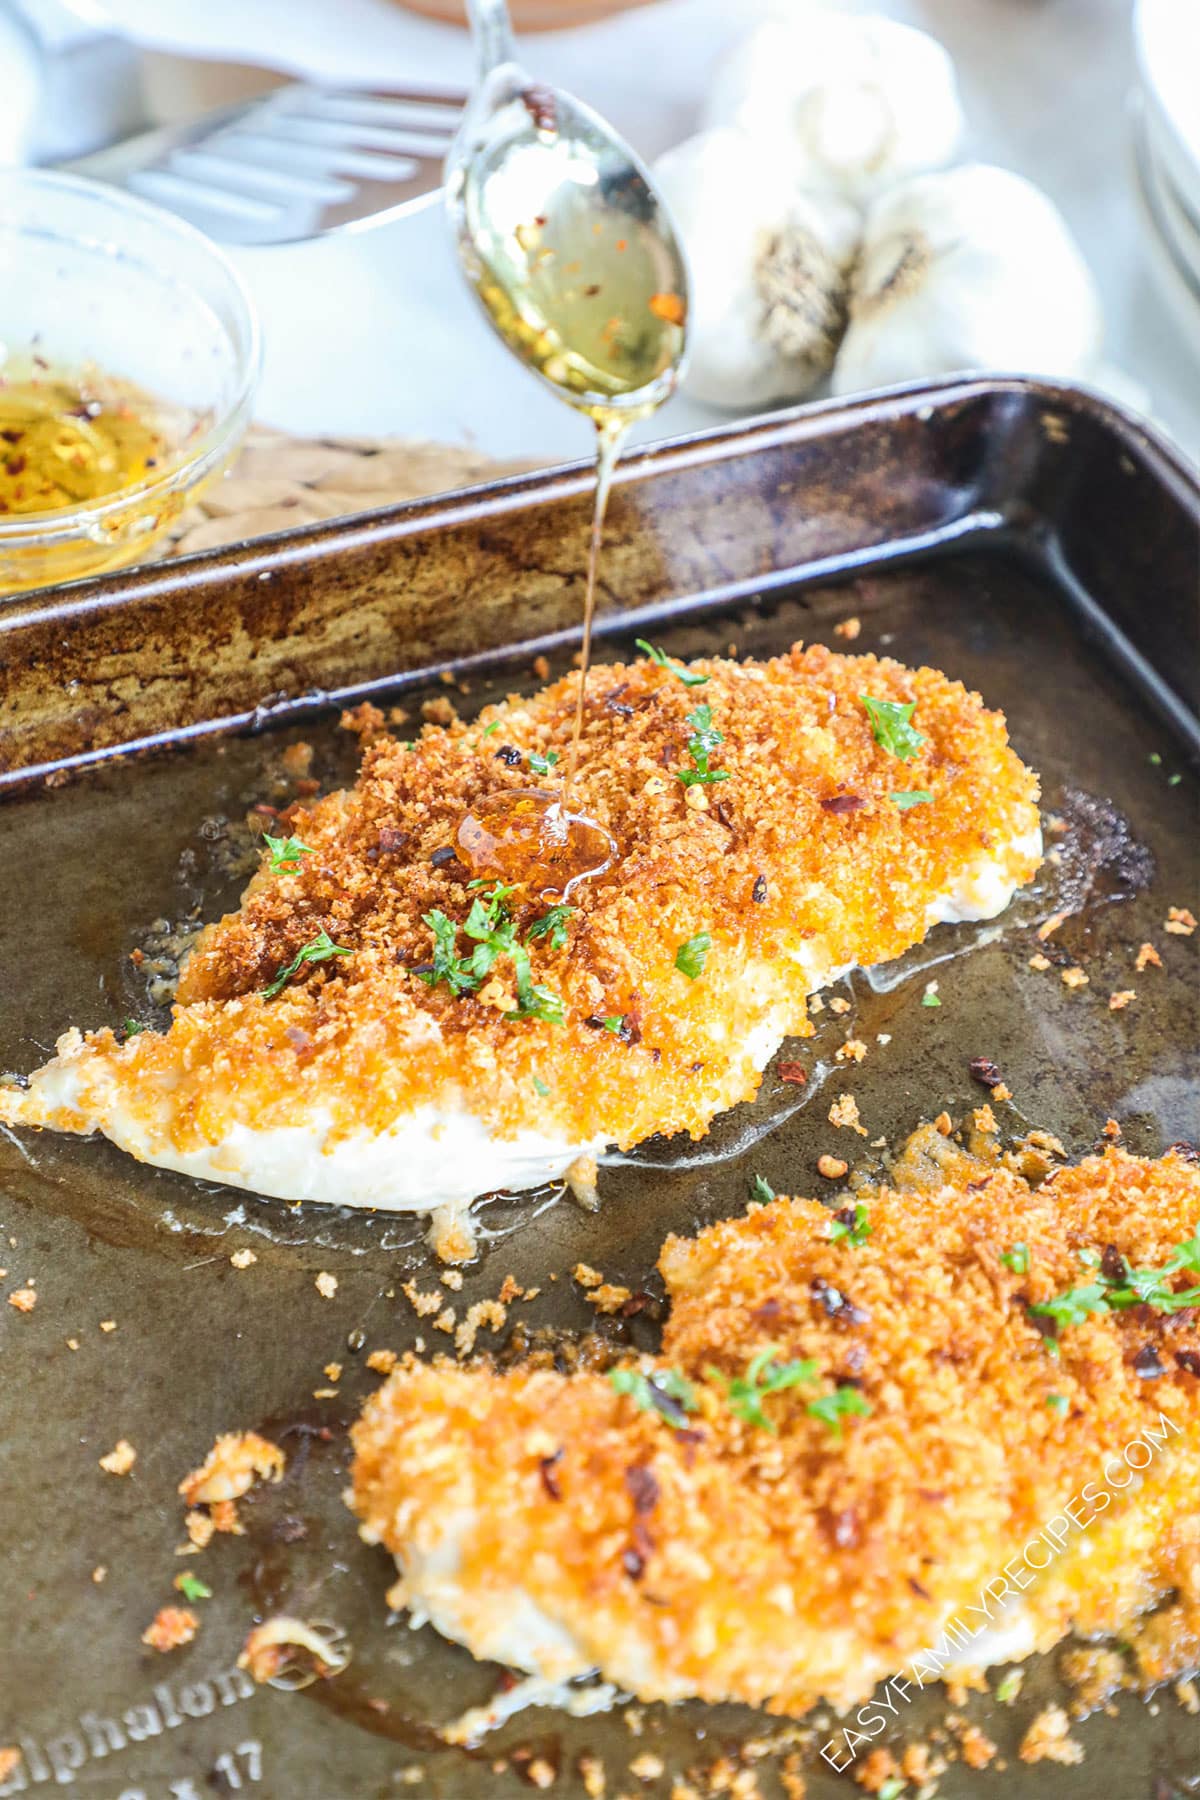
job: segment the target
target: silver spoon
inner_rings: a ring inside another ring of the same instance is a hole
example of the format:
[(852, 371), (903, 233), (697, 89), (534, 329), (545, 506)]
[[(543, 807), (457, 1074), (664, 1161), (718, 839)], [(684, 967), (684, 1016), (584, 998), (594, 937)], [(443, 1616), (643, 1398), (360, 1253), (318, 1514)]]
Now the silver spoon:
[(650, 413), (674, 391), (683, 363), (688, 295), (687, 269), (673, 225), (645, 167), (618, 135), (595, 113), (565, 92), (539, 84), (518, 64), (505, 0), (467, 0), (480, 58), (480, 79), (445, 165), (447, 204), (467, 278), (504, 343), (561, 396), (610, 429)]

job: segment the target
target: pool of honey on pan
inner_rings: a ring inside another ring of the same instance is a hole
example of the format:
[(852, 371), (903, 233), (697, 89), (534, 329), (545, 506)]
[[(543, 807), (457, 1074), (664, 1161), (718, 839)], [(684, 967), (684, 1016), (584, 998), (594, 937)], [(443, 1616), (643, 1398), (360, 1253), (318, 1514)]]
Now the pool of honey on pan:
[[(1108, 670), (1085, 651), (1033, 575), (982, 554), (799, 594), (750, 613), (642, 632), (674, 654), (772, 654), (799, 638), (837, 643), (832, 626), (852, 613), (863, 621), (854, 649), (937, 663), (1006, 709), (1016, 749), (1042, 773), (1051, 860), (1035, 884), (990, 925), (939, 928), (906, 958), (826, 992), (813, 1037), (787, 1045), (755, 1104), (733, 1110), (698, 1144), (654, 1140), (600, 1172), (600, 1212), (590, 1215), (553, 1191), (486, 1203), (480, 1257), (447, 1289), (417, 1220), (284, 1205), (140, 1167), (100, 1140), (0, 1138), (0, 1189), (11, 1234), (39, 1245), (46, 1292), (70, 1295), (69, 1316), (119, 1319), (103, 1365), (73, 1357), (39, 1389), (40, 1458), (26, 1451), (20, 1422), (35, 1402), (19, 1392), (13, 1406), (14, 1478), (35, 1496), (83, 1431), (115, 1437), (111, 1379), (121, 1368), (120, 1431), (154, 1449), (138, 1504), (120, 1512), (110, 1490), (60, 1496), (64, 1533), (104, 1544), (152, 1592), (177, 1573), (173, 1483), (204, 1454), (216, 1429), (260, 1427), (289, 1450), (289, 1477), (246, 1506), (247, 1539), (224, 1539), (195, 1563), (215, 1590), (204, 1616), (208, 1643), (233, 1659), (255, 1611), (277, 1606), (341, 1626), (355, 1650), (346, 1673), (293, 1695), (264, 1694), (261, 1726), (278, 1761), (318, 1713), (346, 1758), (342, 1800), (379, 1791), (370, 1772), (405, 1759), (426, 1769), (424, 1791), (460, 1799), (528, 1791), (520, 1762), (491, 1763), (533, 1745), (562, 1766), (595, 1749), (621, 1770), (643, 1748), (679, 1772), (775, 1729), (742, 1708), (644, 1708), (637, 1740), (624, 1720), (524, 1714), (474, 1754), (440, 1745), (430, 1728), (493, 1693), (499, 1676), (432, 1634), (387, 1621), (388, 1559), (358, 1543), (343, 1504), (347, 1424), (378, 1379), (364, 1364), (372, 1348), (439, 1347), (403, 1290), (443, 1291), (459, 1310), (496, 1294), (506, 1274), (538, 1297), (512, 1303), (498, 1349), (568, 1356), (654, 1346), (662, 1312), (655, 1260), (663, 1236), (739, 1212), (758, 1173), (778, 1192), (814, 1191), (816, 1156), (833, 1149), (859, 1167), (879, 1167), (887, 1152), (829, 1127), (830, 1096), (854, 1093), (870, 1138), (899, 1144), (917, 1122), (946, 1108), (957, 1119), (982, 1098), (967, 1065), (982, 1054), (999, 1064), (1016, 1102), (1000, 1123), (1012, 1136), (1035, 1124), (1057, 1134), (1073, 1156), (1092, 1149), (1107, 1116), (1121, 1119), (1130, 1148), (1154, 1152), (1187, 1132), (1196, 996), (1188, 943), (1162, 939), (1167, 906), (1195, 904), (1194, 793), (1159, 731)], [(254, 810), (352, 780), (358, 745), (332, 719), (109, 769), (53, 793), (10, 801), (2, 812), (8, 854), (0, 871), (0, 965), (24, 972), (0, 997), (0, 1067), (31, 1068), (67, 1023), (165, 1022), (173, 963), (197, 924), (233, 906), (253, 863)], [(1084, 1800), (1095, 1764), (1121, 1758), (1121, 1732), (1174, 1768), (1177, 1707), (1165, 1700), (1156, 1720), (1125, 1696), (1118, 1721), (1090, 1720), (1084, 1767), (989, 1778), (998, 1796)], [(96, 1699), (128, 1692), (141, 1653), (128, 1619), (103, 1614), (87, 1654), (65, 1639), (55, 1647), (63, 1683)], [(967, 1704), (1007, 1754), (1055, 1682), (1049, 1659), (1031, 1668), (1019, 1708)], [(630, 1316), (597, 1320), (569, 1275), (582, 1260), (632, 1291)], [(452, 695), (464, 715), (508, 690), (539, 685), (525, 667)], [(1165, 969), (1130, 978), (1132, 952), (1145, 939), (1163, 946)], [(401, 693), (403, 736), (441, 686)], [(166, 1397), (144, 1368), (166, 1357), (179, 1374)], [(1091, 972), (1088, 989), (1067, 989), (1060, 969), (1081, 960)], [(847, 1036), (868, 1044), (863, 1064), (834, 1060)], [(1138, 1003), (1111, 1014), (1107, 991), (1134, 984)], [(1050, 940), (1035, 937), (1042, 919), (1079, 906)], [(46, 1594), (75, 1592), (55, 1556)], [(965, 1794), (966, 1771), (951, 1769), (938, 1795)], [(239, 1273), (228, 1257), (246, 1247), (258, 1261)], [(810, 1797), (842, 1791), (809, 1772)], [(314, 1287), (320, 1271), (338, 1279), (332, 1300)], [(1037, 972), (1028, 959), (1048, 947), (1055, 961)], [(146, 1506), (162, 1515), (162, 1528), (146, 1532)], [(96, 1675), (97, 1643), (112, 1669)]]

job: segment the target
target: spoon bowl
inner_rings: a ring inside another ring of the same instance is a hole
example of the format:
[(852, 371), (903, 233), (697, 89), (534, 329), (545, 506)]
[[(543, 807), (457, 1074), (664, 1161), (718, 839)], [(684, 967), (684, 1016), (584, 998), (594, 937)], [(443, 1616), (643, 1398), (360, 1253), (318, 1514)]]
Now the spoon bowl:
[(495, 329), (509, 348), (561, 397), (592, 417), (633, 419), (650, 413), (672, 393), (682, 370), (688, 298), (686, 263), (666, 208), (638, 157), (603, 120), (573, 96), (535, 82), (514, 60), (502, 9), (481, 0), (474, 17), (486, 69), (450, 152), (446, 173), (447, 202), (465, 274)]

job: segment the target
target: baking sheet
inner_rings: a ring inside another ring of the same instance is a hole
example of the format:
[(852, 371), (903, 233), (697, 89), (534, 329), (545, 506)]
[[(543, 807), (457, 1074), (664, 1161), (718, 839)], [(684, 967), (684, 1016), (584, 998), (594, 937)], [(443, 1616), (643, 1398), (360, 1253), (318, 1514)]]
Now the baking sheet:
[[(30, 1783), (131, 1800), (245, 1791), (294, 1800), (348, 1800), (413, 1792), (457, 1800), (528, 1793), (531, 1757), (557, 1768), (555, 1794), (581, 1795), (580, 1754), (604, 1758), (610, 1793), (642, 1791), (628, 1763), (650, 1750), (675, 1777), (746, 1757), (779, 1727), (741, 1708), (643, 1708), (586, 1720), (531, 1711), (473, 1751), (446, 1748), (431, 1728), (494, 1692), (499, 1672), (386, 1614), (387, 1558), (359, 1544), (343, 1504), (347, 1425), (377, 1379), (364, 1366), (370, 1348), (405, 1349), (422, 1329), (400, 1287), (436, 1285), (437, 1270), (416, 1222), (286, 1207), (138, 1167), (106, 1143), (24, 1135), (0, 1138), (0, 1262), (39, 1290), (33, 1314), (0, 1308), (3, 1426), (0, 1533), (0, 1744), (25, 1742)], [(1079, 522), (1105, 478), (1057, 487), (1055, 532), (1029, 519), (948, 531), (934, 554), (892, 562), (898, 540), (885, 537), (839, 581), (784, 582), (782, 565), (761, 569), (760, 597), (707, 598), (691, 617), (674, 595), (655, 637), (674, 654), (769, 654), (799, 638), (828, 640), (838, 619), (863, 620), (856, 645), (942, 666), (1006, 710), (1017, 750), (1043, 773), (1044, 810), (1065, 820), (1060, 861), (994, 925), (940, 929), (900, 963), (843, 985), (854, 1008), (801, 1047), (811, 1080), (801, 1091), (768, 1077), (759, 1101), (726, 1117), (701, 1146), (650, 1145), (602, 1173), (598, 1215), (549, 1194), (487, 1206), (488, 1243), (454, 1304), (495, 1295), (505, 1274), (542, 1288), (538, 1301), (510, 1308), (508, 1328), (598, 1330), (612, 1346), (655, 1343), (660, 1288), (650, 1273), (662, 1237), (741, 1210), (753, 1172), (781, 1191), (813, 1191), (816, 1156), (846, 1147), (828, 1124), (827, 1060), (849, 1030), (872, 1046), (864, 1065), (836, 1068), (836, 1091), (854, 1092), (871, 1135), (900, 1140), (921, 1118), (979, 1103), (967, 1060), (991, 1056), (1015, 1092), (1006, 1130), (1041, 1125), (1082, 1155), (1115, 1115), (1131, 1148), (1154, 1153), (1196, 1128), (1197, 940), (1163, 936), (1168, 905), (1198, 907), (1197, 793), (1179, 701), (1186, 670), (1189, 573), (1163, 546), (1186, 538), (1188, 496), (1154, 480), (1155, 590), (1117, 621), (1132, 655), (1115, 661), (1112, 616), (1085, 575), (1090, 541)], [(352, 774), (355, 747), (326, 711), (257, 735), (206, 739), (173, 756), (108, 763), (57, 787), (17, 792), (0, 810), (0, 1067), (31, 1068), (66, 1024), (154, 1018), (155, 970), (129, 960), (138, 947), (166, 968), (191, 922), (234, 904), (245, 870), (247, 808), (288, 788), (282, 751), (300, 737), (314, 745), (313, 777), (334, 784)], [(949, 1800), (985, 1786), (1003, 1800), (1090, 1800), (1100, 1786), (1116, 1800), (1194, 1793), (1200, 1780), (1200, 1725), (1168, 1694), (1151, 1706), (1129, 1695), (1081, 1728), (1088, 1755), (1081, 1767), (1017, 1763), (1015, 1745), (1039, 1706), (1059, 1693), (1053, 1657), (1031, 1666), (1015, 1708), (972, 1695), (961, 1710), (997, 1741), (1008, 1770), (977, 1776), (953, 1762), (937, 1788)], [(178, 1483), (223, 1429), (262, 1428), (289, 1452), (286, 1480), (242, 1504), (246, 1532), (185, 1561)], [(278, 1607), (338, 1624), (354, 1647), (346, 1673), (297, 1693), (246, 1689), (233, 1665), (253, 1617)], [(213, 1586), (194, 1645), (161, 1657), (138, 1640), (182, 1567)], [(567, 1274), (580, 1258), (651, 1298), (633, 1320), (597, 1322)], [(1052, 940), (1088, 970), (1087, 989), (1028, 968), (1036, 924), (1069, 892), (1082, 909)], [(536, 679), (526, 656), (471, 677), (462, 712)], [(1149, 526), (1127, 515), (1126, 593), (1139, 577)], [(96, 1460), (124, 1436), (139, 1452), (131, 1476), (105, 1476)], [(1126, 483), (1149, 479), (1136, 448), (1110, 424), (1109, 463), (1130, 460)], [(938, 1727), (947, 1707), (942, 1694), (904, 1720), (901, 1741)], [(753, 1764), (763, 1795), (776, 1794), (782, 1745)], [(1143, 939), (1158, 944), (1166, 967), (1134, 975), (1132, 957)], [(806, 1771), (812, 1800), (848, 1791), (818, 1766)], [(629, 516), (625, 568), (654, 554)], [(780, 516), (804, 504), (803, 483), (771, 501)], [(1114, 1014), (1108, 992), (1133, 986), (1138, 1002)], [(448, 690), (408, 683), (405, 708)], [(698, 567), (714, 554), (711, 525), (691, 553)], [(322, 1270), (338, 1276), (332, 1300), (313, 1285)], [(246, 1246), (259, 1260), (240, 1272), (227, 1259)], [(952, 460), (953, 407), (938, 454)], [(709, 493), (715, 459), (693, 460)], [(638, 603), (617, 581), (611, 609)], [(919, 1006), (932, 977), (943, 1005)], [(1102, 582), (1123, 587), (1108, 556)]]

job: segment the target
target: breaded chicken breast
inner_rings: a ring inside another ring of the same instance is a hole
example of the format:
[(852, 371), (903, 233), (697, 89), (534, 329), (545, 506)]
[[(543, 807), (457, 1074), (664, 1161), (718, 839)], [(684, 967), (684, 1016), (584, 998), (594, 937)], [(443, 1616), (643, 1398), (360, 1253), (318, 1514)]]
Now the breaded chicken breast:
[(1200, 1661), (1200, 1166), (1175, 1152), (1153, 1162), (1111, 1148), (1032, 1187), (994, 1154), (985, 1164), (959, 1158), (917, 1190), (865, 1189), (838, 1213), (811, 1199), (778, 1199), (689, 1239), (669, 1238), (659, 1261), (672, 1305), (660, 1353), (600, 1374), (408, 1363), (393, 1373), (355, 1426), (352, 1503), (365, 1537), (394, 1553), (402, 1577), (390, 1597), (477, 1654), (558, 1681), (594, 1670), (643, 1700), (735, 1700), (800, 1715), (818, 1700), (855, 1708), (886, 1678), (972, 1669), (1046, 1649), (1068, 1632), (1132, 1634), (1131, 1621), (1174, 1590), (1176, 1650)]
[(541, 1184), (614, 1143), (626, 1149), (653, 1133), (702, 1135), (719, 1112), (755, 1095), (763, 1069), (785, 1036), (808, 1033), (808, 995), (852, 966), (891, 959), (922, 939), (933, 923), (993, 916), (1040, 863), (1036, 780), (1008, 746), (1003, 718), (938, 671), (802, 648), (768, 662), (641, 663), (593, 668), (573, 807), (612, 835), (612, 864), (554, 908), (526, 888), (477, 881), (457, 853), (462, 820), (490, 796), (540, 785), (569, 742), (579, 676), (487, 710), (473, 724), (426, 729), (412, 746), (382, 736), (368, 745), (357, 786), (294, 810), (236, 912), (205, 930), (183, 972), (171, 1030), (118, 1041), (110, 1030), (67, 1033), (24, 1091), (0, 1089), (0, 1122), (104, 1134), (141, 1160), (281, 1198), (428, 1211), (459, 1206), (483, 1192)]

